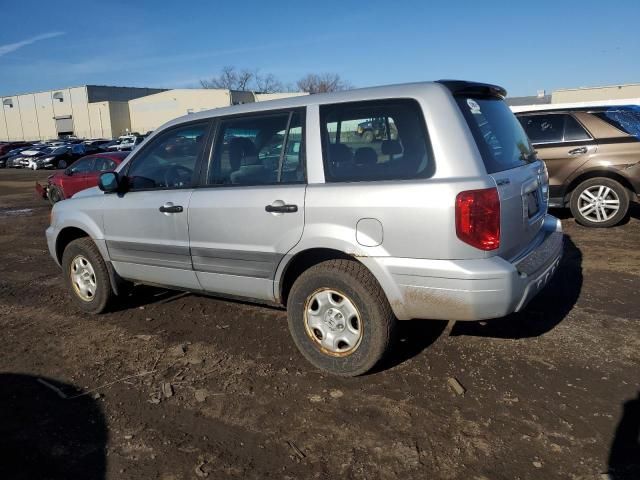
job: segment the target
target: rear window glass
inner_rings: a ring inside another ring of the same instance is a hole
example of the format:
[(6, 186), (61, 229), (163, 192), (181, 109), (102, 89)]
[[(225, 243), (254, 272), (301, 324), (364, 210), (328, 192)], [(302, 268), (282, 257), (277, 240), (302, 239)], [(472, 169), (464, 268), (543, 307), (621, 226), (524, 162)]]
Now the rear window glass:
[(346, 182), (425, 178), (431, 176), (434, 171), (434, 163), (421, 110), (416, 101), (403, 99), (339, 104), (321, 106), (320, 110), (323, 133), (323, 153), (325, 165), (325, 179), (331, 182)]
[(596, 112), (592, 114), (607, 122), (616, 128), (639, 139), (640, 139), (640, 106), (629, 106), (627, 107), (615, 107), (603, 112)]
[(535, 155), (528, 138), (521, 125), (504, 101), (496, 98), (481, 98), (457, 97), (458, 103), (468, 123), (481, 154), (488, 174), (519, 167), (536, 159)]

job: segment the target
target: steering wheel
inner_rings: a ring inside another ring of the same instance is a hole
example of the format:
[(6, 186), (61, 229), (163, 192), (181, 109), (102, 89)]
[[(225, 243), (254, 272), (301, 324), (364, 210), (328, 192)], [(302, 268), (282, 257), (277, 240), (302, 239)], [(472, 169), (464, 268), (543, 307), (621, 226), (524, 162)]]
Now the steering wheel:
[(165, 185), (168, 187), (181, 187), (185, 186), (190, 183), (193, 175), (193, 171), (189, 168), (181, 165), (174, 164), (174, 165), (169, 166), (165, 172), (164, 177)]

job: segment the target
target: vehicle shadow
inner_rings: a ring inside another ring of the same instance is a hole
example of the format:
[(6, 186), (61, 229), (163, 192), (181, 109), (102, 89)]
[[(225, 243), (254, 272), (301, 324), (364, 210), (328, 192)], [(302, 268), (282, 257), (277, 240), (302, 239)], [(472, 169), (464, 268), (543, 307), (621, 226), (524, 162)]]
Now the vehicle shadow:
[(108, 437), (106, 422), (100, 406), (90, 394), (72, 399), (81, 392), (76, 387), (50, 379), (27, 375), (1, 373), (0, 381), (0, 478), (16, 480), (48, 479), (52, 480), (75, 479), (103, 479), (106, 473), (106, 448)]
[(640, 203), (631, 203), (629, 211), (629, 215), (630, 217), (635, 219), (640, 220)]
[(164, 304), (193, 294), (192, 293), (183, 291), (171, 290), (164, 288), (139, 284), (132, 287), (129, 293), (119, 296), (117, 301), (109, 311), (113, 313), (137, 308), (154, 304)]
[(483, 322), (457, 322), (451, 330), (451, 336), (465, 335), (498, 338), (515, 339), (537, 337), (551, 330), (567, 316), (578, 300), (582, 287), (583, 280), (582, 267), (582, 254), (569, 235), (565, 235), (563, 257), (557, 272), (549, 283), (529, 304), (523, 311), (498, 319), (490, 320)]
[(418, 355), (434, 343), (443, 333), (448, 325), (448, 321), (434, 320), (409, 320), (407, 321), (399, 321), (396, 333), (396, 339), (390, 352), (369, 374), (379, 373), (379, 372), (393, 368)]
[(610, 480), (630, 480), (640, 478), (640, 392), (638, 392), (638, 397), (628, 401), (623, 404), (623, 414), (617, 427), (614, 438), (611, 445), (608, 463)]

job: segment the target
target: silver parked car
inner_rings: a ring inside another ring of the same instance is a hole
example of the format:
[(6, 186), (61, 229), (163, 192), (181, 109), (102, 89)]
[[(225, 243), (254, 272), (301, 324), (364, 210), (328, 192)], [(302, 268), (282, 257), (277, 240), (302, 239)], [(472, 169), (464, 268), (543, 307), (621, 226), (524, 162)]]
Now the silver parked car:
[[(369, 371), (390, 348), (397, 320), (418, 319), (479, 320), (500, 317), (522, 309), (545, 285), (559, 264), (563, 241), (559, 221), (548, 215), (548, 178), (544, 164), (538, 160), (521, 126), (503, 100), (506, 92), (498, 86), (458, 81), (443, 81), (372, 88), (241, 105), (192, 114), (172, 121), (157, 130), (115, 170), (101, 175), (99, 186), (54, 205), (47, 237), (52, 257), (61, 265), (74, 302), (85, 312), (101, 313), (132, 281), (282, 305), (287, 307), (290, 331), (299, 350), (314, 365), (337, 375), (353, 376)], [(364, 141), (357, 127), (371, 117), (392, 126), (382, 137)]]

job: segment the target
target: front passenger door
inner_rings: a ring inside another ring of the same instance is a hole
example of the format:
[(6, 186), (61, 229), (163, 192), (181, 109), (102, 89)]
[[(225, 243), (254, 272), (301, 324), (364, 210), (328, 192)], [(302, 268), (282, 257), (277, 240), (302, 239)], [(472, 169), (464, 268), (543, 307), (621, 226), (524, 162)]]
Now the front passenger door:
[(63, 182), (63, 186), (65, 198), (69, 198), (78, 192), (88, 187), (88, 177), (90, 173), (94, 168), (95, 161), (95, 157), (87, 157), (79, 160), (66, 170)]
[(199, 283), (192, 268), (189, 247), (187, 213), (210, 122), (204, 121), (179, 126), (161, 133), (133, 156), (120, 172), (125, 177), (128, 188), (124, 194), (106, 194), (104, 205), (104, 225), (105, 239), (114, 268), (123, 278), (144, 282), (189, 289), (200, 289)]

